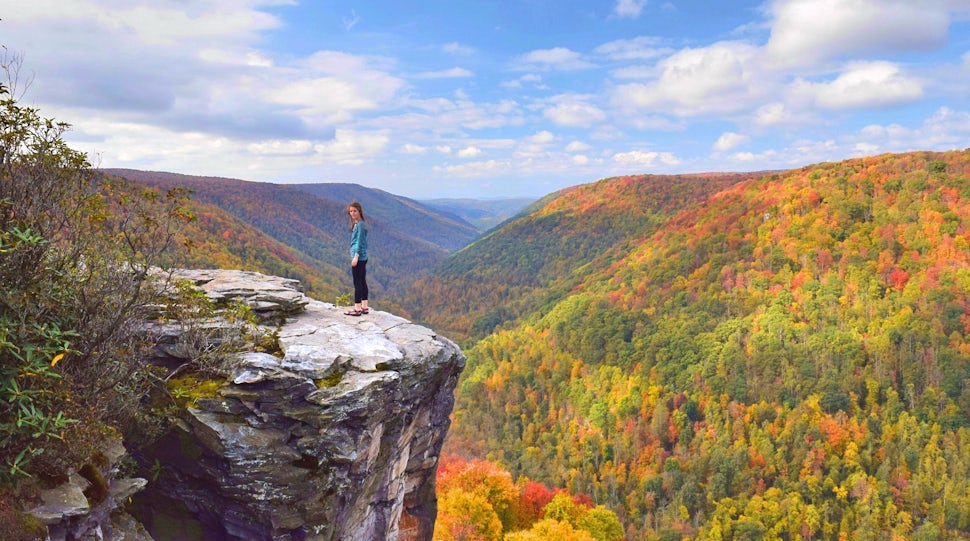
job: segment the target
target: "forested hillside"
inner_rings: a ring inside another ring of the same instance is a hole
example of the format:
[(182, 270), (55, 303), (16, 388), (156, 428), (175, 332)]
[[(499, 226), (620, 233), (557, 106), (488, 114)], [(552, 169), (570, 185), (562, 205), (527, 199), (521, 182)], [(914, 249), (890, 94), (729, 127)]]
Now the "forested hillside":
[[(970, 150), (957, 152), (886, 155), (729, 180), (664, 177), (611, 179), (554, 196), (546, 205), (457, 254), (441, 270), (438, 295), (475, 305), (456, 314), (455, 330), (471, 337), (494, 325), (481, 319), (498, 313), (496, 331), (466, 348), (468, 363), (460, 386), (448, 448), (454, 453), (485, 458), (546, 485), (588, 495), (618, 513), (630, 539), (946, 539), (970, 538), (970, 212)], [(586, 237), (570, 238), (567, 231), (586, 231)]]
[(356, 184), (339, 183), (290, 184), (288, 185), (320, 198), (345, 204), (355, 200), (361, 203), (368, 218), (374, 217), (382, 222), (393, 225), (395, 229), (421, 239), (441, 248), (450, 253), (462, 248), (481, 234), (473, 225), (453, 214), (437, 210), (408, 198)]
[(533, 205), (534, 211), (510, 222), (444, 261), (434, 274), (419, 280), (409, 291), (405, 303), (416, 318), (458, 341), (486, 336), (499, 324), (525, 314), (550, 309), (589, 275), (609, 268), (682, 209), (700, 202), (735, 183), (756, 176), (752, 174), (721, 174), (717, 175), (637, 176), (608, 179), (551, 194)]
[(534, 198), (473, 199), (467, 198), (441, 198), (439, 199), (421, 200), (422, 204), (442, 212), (446, 212), (459, 217), (477, 227), (479, 231), (484, 232), (494, 228), (514, 216), (534, 202)]
[(189, 200), (185, 205), (195, 218), (184, 226), (182, 233), (183, 244), (176, 246), (166, 254), (162, 263), (171, 266), (189, 268), (214, 268), (247, 270), (272, 275), (298, 279), (309, 294), (332, 303), (337, 297), (351, 290), (345, 282), (346, 269), (329, 262), (318, 261), (299, 250), (272, 237), (263, 231), (213, 204), (209, 204), (196, 200)]
[[(266, 272), (299, 278), (308, 286), (308, 293), (332, 300), (328, 295), (336, 289), (343, 293), (352, 291), (349, 273), (347, 201), (337, 201), (317, 197), (293, 186), (231, 179), (190, 176), (170, 173), (110, 169), (105, 171), (144, 185), (165, 189), (177, 186), (191, 190), (191, 198), (196, 205), (209, 206), (195, 229), (200, 243), (210, 245), (212, 252), (197, 249), (187, 262), (199, 266), (222, 267), (231, 261), (218, 254), (232, 253), (239, 268)], [(413, 279), (442, 260), (450, 250), (422, 236), (423, 231), (436, 229), (414, 225), (411, 229), (383, 220), (379, 214), (368, 213), (365, 206), (373, 264), (368, 269), (368, 277), (375, 299), (380, 299), (384, 307)], [(270, 240), (273, 252), (285, 247), (291, 261), (284, 265), (267, 256), (269, 248), (265, 240), (261, 242), (251, 237), (254, 229)], [(443, 219), (432, 213), (422, 212), (428, 223), (437, 223)], [(291, 263), (295, 267), (315, 269), (309, 273), (289, 268)], [(456, 233), (457, 238), (469, 240), (470, 236)], [(233, 218), (218, 216), (221, 210)], [(385, 198), (402, 199), (387, 193)], [(181, 265), (183, 261), (172, 261), (173, 265)]]

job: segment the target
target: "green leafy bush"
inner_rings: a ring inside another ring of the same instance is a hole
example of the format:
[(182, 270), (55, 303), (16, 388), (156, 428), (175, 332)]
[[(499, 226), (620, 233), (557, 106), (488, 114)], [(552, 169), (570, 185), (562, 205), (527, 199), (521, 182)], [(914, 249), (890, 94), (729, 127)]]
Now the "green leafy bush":
[[(148, 271), (177, 238), (180, 226), (192, 217), (183, 209), (188, 195), (179, 189), (163, 193), (139, 188), (93, 171), (84, 154), (69, 148), (62, 138), (69, 125), (39, 116), (38, 110), (20, 105), (13, 84), (0, 86), (0, 284), (0, 434), (0, 500), (22, 481), (33, 476), (38, 483), (55, 483), (91, 458), (104, 438), (131, 422), (150, 383), (143, 355), (152, 345), (137, 328), (163, 292)], [(20, 58), (4, 56), (0, 63), (9, 81), (15, 81)]]

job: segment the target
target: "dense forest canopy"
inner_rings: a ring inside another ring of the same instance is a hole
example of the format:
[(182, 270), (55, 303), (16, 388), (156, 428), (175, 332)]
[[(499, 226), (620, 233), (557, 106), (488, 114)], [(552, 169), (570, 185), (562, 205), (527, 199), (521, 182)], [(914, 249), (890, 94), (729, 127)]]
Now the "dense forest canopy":
[[(728, 181), (701, 197), (683, 197), (666, 212), (667, 193), (683, 194), (676, 178), (633, 177), (607, 180), (567, 193), (458, 254), (441, 269), (440, 295), (473, 304), (466, 292), (485, 292), (478, 310), (507, 311), (493, 333), (467, 344), (468, 366), (461, 382), (449, 447), (454, 453), (491, 459), (517, 475), (586, 495), (618, 513), (631, 539), (820, 539), (938, 539), (970, 536), (970, 181), (970, 151), (875, 156)], [(515, 281), (502, 275), (489, 245), (504, 246), (503, 259), (516, 274), (533, 251), (555, 242), (567, 261), (590, 239), (570, 238), (564, 231), (587, 232), (588, 238), (613, 234), (609, 264), (589, 264), (543, 275), (560, 261), (549, 254), (528, 274), (554, 297), (525, 307), (494, 292), (517, 293)], [(475, 336), (474, 317), (461, 320), (464, 335)], [(651, 187), (638, 193), (624, 184)]]

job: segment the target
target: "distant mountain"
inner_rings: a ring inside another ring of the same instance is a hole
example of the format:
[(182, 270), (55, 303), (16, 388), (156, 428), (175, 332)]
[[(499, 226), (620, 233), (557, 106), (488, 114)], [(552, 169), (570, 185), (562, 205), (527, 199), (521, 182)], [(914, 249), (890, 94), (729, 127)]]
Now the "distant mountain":
[(404, 304), (410, 307), (413, 316), (458, 341), (485, 336), (502, 323), (550, 306), (565, 296), (594, 270), (608, 268), (684, 208), (701, 202), (732, 184), (753, 178), (757, 173), (720, 175), (634, 176), (611, 178), (562, 190), (533, 203), (525, 212), (442, 262), (432, 275), (420, 279), (409, 289)]
[(970, 150), (882, 155), (777, 172), (742, 175), (638, 176), (609, 179), (559, 192), (452, 256), (410, 290), (407, 305), (464, 341), (468, 362), (457, 395), (448, 451), (498, 461), (515, 475), (587, 495), (619, 513), (629, 539), (962, 539), (970, 537), (970, 338)]
[(421, 203), (438, 211), (456, 216), (472, 224), (481, 232), (488, 231), (514, 216), (534, 202), (534, 198), (480, 199), (465, 198), (449, 199), (440, 199), (420, 200)]
[(383, 191), (354, 184), (340, 183), (318, 183), (316, 184), (288, 184), (288, 185), (318, 197), (346, 205), (353, 201), (360, 202), (368, 219), (376, 219), (397, 230), (429, 242), (449, 253), (464, 247), (481, 233), (474, 225), (455, 215), (421, 203), (417, 201)]
[[(272, 239), (275, 252), (285, 252), (285, 258), (317, 272), (299, 272), (314, 294), (316, 289), (345, 292), (352, 291), (349, 274), (349, 228), (346, 206), (351, 199), (362, 201), (369, 227), (371, 264), (368, 268), (368, 277), (378, 306), (384, 306), (412, 280), (440, 262), (449, 253), (478, 234), (472, 226), (385, 192), (348, 185), (332, 193), (339, 201), (313, 195), (314, 188), (231, 179), (120, 169), (105, 169), (104, 173), (116, 175), (141, 184), (163, 188), (179, 186), (192, 190), (192, 200), (203, 208), (202, 215), (212, 218), (209, 231), (197, 231), (201, 243), (212, 249), (208, 254), (196, 252), (190, 261), (199, 266), (221, 266), (224, 261), (230, 260), (249, 270), (267, 271), (281, 264), (267, 259), (268, 239)], [(239, 242), (238, 236), (250, 235), (254, 230), (265, 236), (260, 241)]]

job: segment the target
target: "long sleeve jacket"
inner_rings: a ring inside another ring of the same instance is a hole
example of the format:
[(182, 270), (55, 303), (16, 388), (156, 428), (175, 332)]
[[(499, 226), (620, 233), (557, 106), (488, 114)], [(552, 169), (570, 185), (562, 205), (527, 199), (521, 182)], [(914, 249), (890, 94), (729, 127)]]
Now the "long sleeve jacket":
[(352, 259), (356, 255), (359, 261), (365, 261), (368, 259), (367, 250), (367, 228), (365, 223), (362, 219), (361, 221), (356, 222), (351, 232), (351, 241), (350, 254)]

